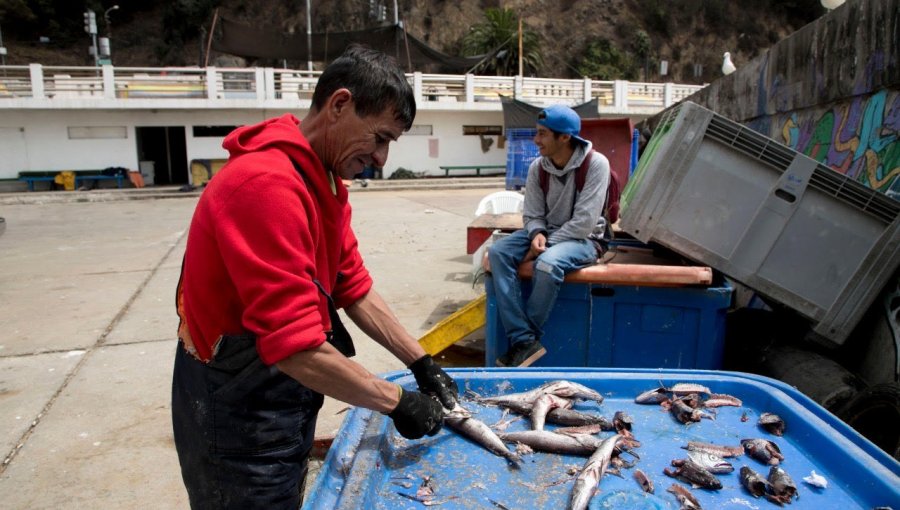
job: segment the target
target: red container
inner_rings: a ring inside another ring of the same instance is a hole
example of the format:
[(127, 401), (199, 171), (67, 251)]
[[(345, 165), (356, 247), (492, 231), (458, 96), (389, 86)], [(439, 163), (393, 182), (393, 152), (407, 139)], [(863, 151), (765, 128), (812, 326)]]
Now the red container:
[(593, 148), (606, 156), (610, 163), (611, 169), (619, 178), (620, 185), (623, 189), (629, 178), (633, 137), (633, 126), (631, 120), (627, 118), (620, 118), (616, 119), (582, 119), (580, 136), (592, 142)]

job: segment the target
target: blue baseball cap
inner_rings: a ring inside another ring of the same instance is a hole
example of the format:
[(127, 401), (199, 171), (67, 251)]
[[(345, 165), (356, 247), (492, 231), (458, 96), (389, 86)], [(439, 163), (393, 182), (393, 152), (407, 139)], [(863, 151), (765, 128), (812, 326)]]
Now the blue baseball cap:
[(581, 125), (581, 120), (578, 114), (570, 107), (563, 105), (552, 105), (539, 112), (536, 123), (555, 132), (569, 135), (578, 142), (586, 145), (589, 142), (579, 136)]

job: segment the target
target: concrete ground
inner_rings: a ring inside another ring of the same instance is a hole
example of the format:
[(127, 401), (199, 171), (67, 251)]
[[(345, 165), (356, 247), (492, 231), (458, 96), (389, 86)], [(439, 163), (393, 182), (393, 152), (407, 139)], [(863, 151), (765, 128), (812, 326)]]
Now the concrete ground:
[[(177, 320), (173, 300), (189, 222), (199, 194), (102, 192), (38, 193), (0, 196), (0, 214), (7, 228), (0, 238), (0, 444), (4, 460), (0, 468), (0, 492), (4, 508), (26, 509), (61, 508), (187, 508), (186, 494), (181, 481), (170, 425), (170, 386)], [(465, 254), (466, 228), (481, 197), (503, 188), (502, 180), (481, 178), (444, 190), (425, 185), (385, 188), (374, 184), (364, 189), (357, 184), (351, 188), (354, 222), (363, 255), (380, 291), (403, 323), (416, 337), (482, 292), (472, 286), (471, 257)], [(401, 364), (348, 323), (359, 353), (357, 359), (375, 374), (404, 368)], [(333, 435), (343, 418), (346, 405), (329, 399), (321, 413), (316, 436)]]

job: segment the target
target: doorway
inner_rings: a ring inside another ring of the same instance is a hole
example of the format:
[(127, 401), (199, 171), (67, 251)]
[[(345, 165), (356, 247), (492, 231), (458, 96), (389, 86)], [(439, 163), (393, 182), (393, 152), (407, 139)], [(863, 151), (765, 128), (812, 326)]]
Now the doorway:
[[(136, 127), (136, 136), (138, 156), (143, 168), (147, 166), (143, 162), (152, 162), (151, 168), (153, 173), (149, 178), (153, 185), (175, 185), (188, 183), (188, 171), (185, 130), (184, 126), (168, 126), (164, 127), (154, 126), (152, 127)], [(147, 175), (144, 180), (148, 180)]]

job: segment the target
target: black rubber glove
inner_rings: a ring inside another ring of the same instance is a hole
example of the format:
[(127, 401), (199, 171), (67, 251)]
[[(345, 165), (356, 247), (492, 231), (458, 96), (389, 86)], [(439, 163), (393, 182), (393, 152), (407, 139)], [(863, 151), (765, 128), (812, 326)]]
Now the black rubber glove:
[(408, 367), (412, 372), (417, 382), (419, 388), (423, 393), (437, 397), (445, 408), (452, 409), (457, 405), (458, 397), (458, 387), (455, 381), (438, 365), (434, 361), (431, 355), (426, 355), (414, 362)]
[(434, 435), (440, 430), (443, 420), (443, 410), (440, 403), (433, 398), (416, 391), (405, 391), (401, 389), (401, 394), (399, 402), (395, 409), (388, 414), (400, 434), (407, 439), (418, 439), (426, 434)]

